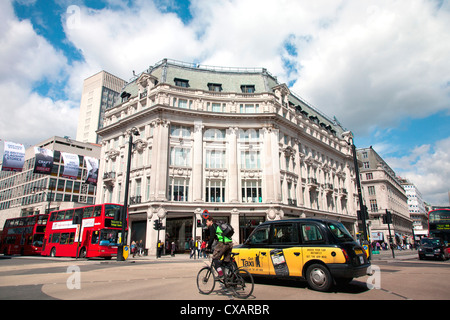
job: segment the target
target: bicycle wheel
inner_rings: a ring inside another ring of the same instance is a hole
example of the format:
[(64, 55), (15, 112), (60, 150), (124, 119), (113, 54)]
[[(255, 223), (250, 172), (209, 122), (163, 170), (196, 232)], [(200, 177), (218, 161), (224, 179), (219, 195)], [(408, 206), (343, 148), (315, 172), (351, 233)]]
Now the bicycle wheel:
[(214, 290), (215, 284), (215, 276), (213, 272), (211, 267), (204, 267), (198, 272), (197, 279), (197, 286), (200, 293), (205, 294), (209, 294)]
[(254, 289), (254, 283), (252, 275), (248, 271), (244, 269), (237, 269), (230, 277), (228, 281), (229, 287), (233, 290), (234, 296), (244, 299), (249, 297), (252, 293)]

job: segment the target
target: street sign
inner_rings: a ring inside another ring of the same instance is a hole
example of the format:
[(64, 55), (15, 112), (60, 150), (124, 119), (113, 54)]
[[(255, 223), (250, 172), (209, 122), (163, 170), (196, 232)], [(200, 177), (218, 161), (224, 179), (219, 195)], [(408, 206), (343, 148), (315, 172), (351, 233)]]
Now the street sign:
[(207, 209), (205, 209), (202, 214), (202, 216), (204, 219), (208, 219), (209, 217), (209, 213)]
[(123, 246), (123, 256), (124, 260), (128, 260), (127, 259), (129, 255), (129, 246)]

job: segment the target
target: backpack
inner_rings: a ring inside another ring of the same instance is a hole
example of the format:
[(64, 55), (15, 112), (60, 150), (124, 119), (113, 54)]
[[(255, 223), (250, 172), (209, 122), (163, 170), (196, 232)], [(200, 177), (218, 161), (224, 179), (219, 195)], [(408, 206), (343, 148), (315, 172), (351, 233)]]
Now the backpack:
[(216, 225), (218, 225), (222, 231), (222, 236), (229, 238), (231, 238), (235, 232), (233, 227), (229, 224), (224, 222), (220, 222)]

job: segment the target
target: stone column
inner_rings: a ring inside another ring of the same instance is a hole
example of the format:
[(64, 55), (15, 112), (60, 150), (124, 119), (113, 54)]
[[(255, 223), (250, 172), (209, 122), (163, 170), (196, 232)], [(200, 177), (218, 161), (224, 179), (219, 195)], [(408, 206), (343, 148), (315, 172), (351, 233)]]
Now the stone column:
[(154, 133), (152, 161), (152, 174), (150, 194), (150, 200), (157, 201), (167, 201), (167, 179), (168, 175), (169, 153), (169, 129), (170, 123), (169, 121), (157, 119), (154, 123)]
[(193, 163), (192, 180), (193, 198), (192, 198), (194, 202), (203, 202), (203, 192), (203, 130), (204, 126), (203, 126), (201, 121), (194, 123), (194, 144), (192, 152), (193, 152)]
[(239, 215), (239, 211), (237, 208), (233, 208), (231, 212), (230, 221), (230, 225), (233, 227), (234, 231), (234, 235), (232, 236), (233, 244), (239, 244), (240, 242), (239, 238), (240, 236), (240, 232)]
[(238, 163), (237, 138), (238, 128), (229, 128), (227, 131), (227, 149), (228, 171), (228, 195), (229, 201), (227, 202), (234, 203), (239, 203), (238, 180), (239, 176)]

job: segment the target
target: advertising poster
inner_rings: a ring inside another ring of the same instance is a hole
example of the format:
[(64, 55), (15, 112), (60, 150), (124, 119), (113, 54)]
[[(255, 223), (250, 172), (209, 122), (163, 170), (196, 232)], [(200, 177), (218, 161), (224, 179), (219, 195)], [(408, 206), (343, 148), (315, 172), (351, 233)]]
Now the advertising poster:
[(79, 159), (78, 155), (67, 153), (62, 152), (61, 154), (63, 159), (64, 164), (64, 168), (63, 175), (61, 176), (71, 179), (77, 179), (78, 175), (79, 165)]
[(84, 157), (86, 164), (87, 171), (88, 171), (86, 180), (85, 182), (90, 184), (93, 185), (97, 185), (99, 167), (99, 163), (98, 159), (91, 157)]
[(10, 142), (4, 141), (4, 151), (2, 167), (2, 171), (9, 171), (22, 172), (23, 167), (25, 159), (25, 147), (21, 144)]
[(53, 165), (53, 150), (46, 149), (44, 148), (34, 147), (35, 155), (35, 162), (34, 169), (33, 173), (44, 174), (51, 174), (52, 169)]

